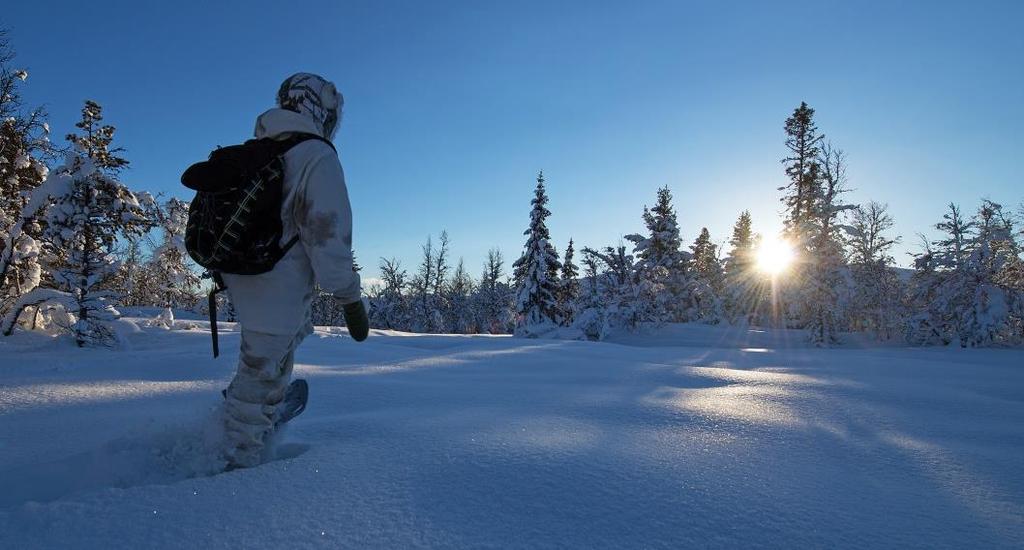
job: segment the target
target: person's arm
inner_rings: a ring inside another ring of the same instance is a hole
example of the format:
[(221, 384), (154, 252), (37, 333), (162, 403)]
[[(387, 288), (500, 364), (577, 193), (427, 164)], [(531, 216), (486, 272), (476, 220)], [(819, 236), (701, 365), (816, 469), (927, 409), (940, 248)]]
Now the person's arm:
[(307, 170), (304, 185), (297, 197), (295, 208), (295, 217), (301, 241), (311, 262), (316, 280), (322, 289), (332, 294), (343, 304), (359, 303), (361, 296), (361, 282), (358, 273), (353, 270), (352, 237), (352, 213), (342, 168), (338, 158), (333, 154), (324, 154), (311, 163)]

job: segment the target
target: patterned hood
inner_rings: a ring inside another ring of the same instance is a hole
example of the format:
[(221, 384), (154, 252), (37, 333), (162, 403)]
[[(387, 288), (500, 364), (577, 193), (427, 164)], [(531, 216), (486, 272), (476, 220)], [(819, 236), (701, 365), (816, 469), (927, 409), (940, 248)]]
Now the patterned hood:
[(305, 132), (317, 134), (329, 140), (333, 139), (337, 129), (344, 100), (342, 94), (337, 91), (334, 84), (317, 75), (306, 73), (298, 73), (283, 81), (277, 95), (278, 109), (272, 109), (261, 115), (257, 121), (255, 133), (256, 137), (270, 137), (289, 132)]

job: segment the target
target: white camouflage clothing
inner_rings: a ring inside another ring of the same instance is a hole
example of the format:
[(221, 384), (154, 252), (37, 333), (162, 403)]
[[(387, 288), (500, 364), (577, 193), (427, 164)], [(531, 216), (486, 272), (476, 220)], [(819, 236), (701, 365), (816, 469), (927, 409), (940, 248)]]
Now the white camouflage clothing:
[[(282, 246), (298, 234), (299, 240), (270, 272), (257, 275), (223, 275), (241, 327), (242, 339), (238, 371), (227, 391), (225, 407), (226, 439), (225, 456), (234, 466), (252, 466), (258, 464), (291, 375), (294, 351), (304, 337), (311, 333), (310, 312), (315, 283), (345, 304), (360, 300), (360, 278), (353, 268), (352, 243), (352, 215), (343, 173), (338, 157), (329, 145), (319, 140), (306, 140), (286, 153), (281, 216), (283, 228)], [(257, 118), (254, 137), (284, 139), (295, 133), (311, 133), (330, 139), (335, 132), (343, 100), (333, 84), (315, 75), (300, 73), (286, 80), (278, 94), (279, 108), (269, 110)]]

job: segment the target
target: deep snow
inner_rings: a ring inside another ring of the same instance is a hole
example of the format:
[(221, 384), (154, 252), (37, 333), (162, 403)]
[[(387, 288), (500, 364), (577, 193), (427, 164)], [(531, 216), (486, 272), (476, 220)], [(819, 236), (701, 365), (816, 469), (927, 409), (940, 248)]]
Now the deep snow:
[(46, 337), (22, 333), (0, 341), (0, 548), (78, 547), (83, 548), (510, 547), (653, 548), (764, 546), (785, 547), (1021, 547), (1024, 543), (1024, 351), (870, 348), (808, 349), (799, 334), (677, 325), (652, 334), (623, 336), (614, 343), (521, 340), (507, 337), (424, 336), (377, 332), (363, 345), (351, 341), (341, 329), (320, 329), (298, 351), (296, 374), (311, 381), (310, 404), (278, 444), (279, 458), (254, 469), (199, 476), (213, 464), (204, 444), (214, 435), (207, 422), (234, 367), (237, 333), (222, 335), (223, 358), (212, 360), (206, 331), (145, 329), (130, 335), (126, 351), (80, 350)]

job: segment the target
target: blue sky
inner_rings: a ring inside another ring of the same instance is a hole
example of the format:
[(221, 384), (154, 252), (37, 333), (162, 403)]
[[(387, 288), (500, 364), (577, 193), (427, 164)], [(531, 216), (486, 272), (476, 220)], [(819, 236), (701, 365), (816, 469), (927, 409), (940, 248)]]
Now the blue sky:
[(281, 79), (296, 71), (318, 72), (337, 83), (347, 100), (338, 142), (355, 213), (355, 247), (369, 277), (376, 274), (376, 258), (395, 256), (413, 270), (425, 237), (447, 228), (455, 251), (476, 274), (489, 247), (500, 247), (511, 262), (521, 249), (536, 172), (543, 168), (549, 182), (552, 237), (561, 250), (572, 236), (580, 247), (616, 244), (622, 235), (642, 230), (640, 214), (662, 184), (673, 190), (684, 236), (689, 241), (706, 225), (716, 240), (725, 241), (740, 210), (751, 209), (757, 231), (774, 232), (780, 225), (777, 187), (783, 183), (783, 120), (802, 99), (816, 109), (819, 128), (849, 156), (850, 200), (888, 202), (904, 240), (896, 259), (907, 264), (906, 250), (916, 249), (916, 232), (928, 231), (951, 200), (972, 211), (982, 195), (1012, 206), (1024, 201), (1024, 32), (1024, 2), (808, 2), (94, 2), (15, 2), (0, 17), (18, 54), (16, 63), (31, 70), (24, 98), (48, 106), (56, 138), (71, 129), (84, 98), (99, 100), (132, 164), (123, 179), (133, 187), (188, 198), (177, 177), (216, 145), (240, 142), (250, 135), (256, 115), (270, 107)]

